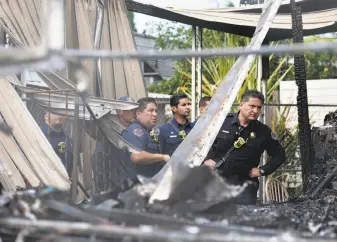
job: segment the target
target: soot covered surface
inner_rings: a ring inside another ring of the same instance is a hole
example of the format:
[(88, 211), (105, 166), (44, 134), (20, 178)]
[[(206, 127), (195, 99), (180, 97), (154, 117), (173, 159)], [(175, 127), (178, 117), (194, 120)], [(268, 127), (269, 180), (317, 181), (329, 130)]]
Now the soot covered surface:
[(253, 206), (237, 206), (237, 216), (229, 218), (229, 223), (264, 228), (287, 230), (295, 230), (301, 232), (309, 232), (317, 236), (324, 236), (337, 238), (337, 191), (332, 184), (333, 180), (321, 188), (314, 199), (312, 195), (318, 186), (331, 173), (335, 159), (335, 155), (337, 151), (336, 140), (336, 136), (337, 130), (335, 126), (337, 123), (337, 115), (335, 122), (329, 123), (328, 126), (321, 127), (313, 131), (314, 144), (315, 148), (315, 160), (313, 164), (311, 175), (309, 177), (307, 187), (307, 191), (304, 196), (300, 197), (295, 200), (283, 203)]

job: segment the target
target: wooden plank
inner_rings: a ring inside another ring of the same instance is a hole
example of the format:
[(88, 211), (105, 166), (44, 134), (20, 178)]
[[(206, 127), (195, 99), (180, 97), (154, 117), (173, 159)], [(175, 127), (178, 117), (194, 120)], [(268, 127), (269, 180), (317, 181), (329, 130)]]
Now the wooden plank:
[[(139, 98), (134, 81), (134, 79), (132, 71), (130, 59), (123, 59), (123, 64), (125, 72), (127, 88), (128, 92), (128, 96), (136, 100), (140, 99)], [(122, 21), (122, 19), (120, 11), (122, 11), (118, 8), (118, 4), (117, 1), (113, 1), (116, 19), (118, 35), (120, 46), (121, 51), (133, 51), (128, 49), (126, 41), (127, 42), (128, 40), (126, 39), (125, 32), (124, 27), (125, 27)]]
[[(76, 28), (78, 33), (79, 49), (93, 49), (93, 37), (90, 29), (88, 17), (85, 10), (83, 1), (81, 0), (75, 0), (75, 8), (76, 24)], [(93, 60), (88, 59), (86, 60), (81, 60), (82, 65), (84, 69), (89, 76), (90, 83), (88, 85), (88, 90), (89, 94), (94, 95), (96, 91), (96, 85), (95, 70), (96, 62)]]
[[(117, 99), (123, 96), (127, 96), (128, 94), (126, 79), (125, 73), (125, 69), (123, 65), (123, 60), (119, 60), (115, 59), (117, 60), (113, 60), (113, 67), (114, 83), (113, 83), (115, 91), (115, 98)], [(110, 1), (108, 5), (109, 22), (109, 26), (110, 28), (109, 32), (111, 43), (111, 47), (112, 51), (118, 51), (120, 50), (120, 46), (117, 29), (118, 29), (114, 7), (114, 3)]]
[(20, 173), (16, 167), (12, 160), (5, 150), (1, 139), (0, 150), (0, 174), (1, 178), (0, 179), (1, 183), (5, 190), (10, 192), (15, 191), (17, 187), (26, 188), (26, 185)]
[[(136, 51), (136, 46), (133, 34), (132, 33), (131, 26), (128, 19), (126, 5), (124, 0), (118, 0), (114, 2), (117, 3), (119, 16), (122, 23), (122, 29), (124, 33), (124, 36), (127, 50), (130, 51)], [(137, 96), (132, 98), (135, 98), (136, 101), (137, 100), (146, 96), (147, 96), (147, 94), (143, 77), (141, 70), (140, 61), (137, 59), (131, 59), (129, 60), (128, 60), (130, 64), (134, 87), (137, 92)]]
[(29, 161), (32, 168), (39, 177), (43, 184), (56, 187), (63, 190), (68, 190), (70, 187), (69, 179), (65, 168), (51, 146), (39, 127), (11, 85), (7, 80), (2, 78), (0, 81), (0, 111), (6, 123), (9, 123), (13, 129), (13, 135), (18, 144)]
[(13, 21), (16, 21), (20, 29), (23, 36), (23, 40), (24, 38), (26, 42), (25, 42), (27, 46), (33, 47), (34, 45), (34, 41), (30, 31), (26, 23), (22, 12), (19, 6), (18, 5), (16, 0), (11, 0), (13, 1), (9, 1), (10, 10), (13, 17)]
[[(115, 74), (113, 70), (113, 61), (107, 60), (102, 60), (101, 63), (102, 76), (101, 81), (101, 95), (105, 98), (116, 98), (116, 90), (112, 84), (116, 82), (116, 79)], [(103, 21), (102, 32), (102, 36), (100, 49), (109, 50), (112, 48), (110, 38), (114, 38), (114, 36), (110, 36), (109, 27), (109, 23), (110, 15), (108, 11), (108, 7), (106, 5), (103, 10), (104, 11), (103, 15), (104, 15)], [(108, 5), (111, 3), (107, 3)], [(121, 67), (121, 71), (123, 70)]]
[[(78, 49), (79, 47), (79, 42), (78, 44), (79, 39), (76, 25), (75, 10), (74, 0), (67, 0), (69, 1), (65, 1), (66, 17), (66, 34), (65, 32), (66, 40), (66, 49)], [(75, 83), (76, 83), (75, 72), (77, 65), (76, 63), (72, 62), (68, 62), (67, 67), (67, 78)]]
[[(17, 168), (28, 183), (27, 185), (34, 187), (38, 187), (41, 183), (38, 177), (33, 170), (30, 165), (29, 162), (22, 152), (20, 148), (11, 135), (7, 135), (1, 132), (0, 133), (0, 140), (4, 149), (5, 149), (7, 153), (16, 166)], [(0, 117), (0, 122), (4, 122), (1, 116)]]
[(41, 33), (40, 32), (42, 28), (41, 23), (40, 17), (41, 13), (40, 11), (39, 13), (36, 7), (36, 5), (40, 2), (36, 0), (20, 0), (22, 3), (23, 4), (24, 2), (28, 10), (34, 24), (35, 30), (36, 28), (37, 37), (39, 37), (40, 38), (39, 42), (41, 42)]
[(12, 13), (9, 8), (7, 1), (3, 1), (1, 2), (0, 3), (0, 15), (3, 21), (0, 21), (0, 23), (9, 29), (10, 29), (11, 34), (15, 36), (15, 38), (21, 41), (21, 42), (25, 41), (23, 39), (22, 33), (19, 27), (16, 22), (17, 21), (13, 21), (14, 17), (13, 19)]
[(24, 33), (29, 36), (30, 46), (38, 46), (38, 45), (40, 42), (39, 34), (34, 26), (34, 24), (32, 16), (31, 16), (27, 7), (24, 1), (22, 0), (17, 0), (15, 1), (11, 1), (15, 8), (19, 10), (21, 14), (21, 23), (19, 24), (25, 25), (25, 29)]
[(1, 159), (0, 162), (0, 181), (1, 185), (5, 191), (14, 192), (16, 189), (15, 183), (14, 182), (9, 175), (8, 172), (3, 165), (3, 161)]

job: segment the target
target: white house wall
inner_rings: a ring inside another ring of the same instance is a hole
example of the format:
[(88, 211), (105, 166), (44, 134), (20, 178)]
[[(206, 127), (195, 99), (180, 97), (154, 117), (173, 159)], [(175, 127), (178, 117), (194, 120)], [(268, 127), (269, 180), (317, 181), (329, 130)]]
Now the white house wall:
[[(324, 80), (307, 80), (308, 100), (308, 104), (337, 104), (337, 80), (335, 79), (328, 79)], [(283, 81), (280, 85), (280, 104), (286, 104), (288, 103), (293, 104), (297, 104), (297, 97), (298, 89), (296, 85), (295, 81)], [(337, 105), (334, 107), (309, 107), (309, 113), (310, 121), (313, 126), (323, 126), (324, 118), (326, 114), (337, 109)], [(290, 114), (286, 125), (290, 128), (294, 127), (298, 124), (297, 109), (296, 107), (291, 107)]]

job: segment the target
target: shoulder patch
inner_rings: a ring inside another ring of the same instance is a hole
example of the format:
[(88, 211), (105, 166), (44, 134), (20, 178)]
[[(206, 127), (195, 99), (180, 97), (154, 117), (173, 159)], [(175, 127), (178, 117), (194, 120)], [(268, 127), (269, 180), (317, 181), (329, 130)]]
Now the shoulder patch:
[(139, 128), (135, 128), (135, 130), (134, 128), (132, 132), (135, 136), (139, 137), (141, 137), (145, 134), (144, 133), (143, 129)]
[(227, 117), (233, 117), (235, 115), (233, 113), (229, 113), (228, 112)]
[(275, 134), (271, 131), (271, 137), (273, 140), (277, 140), (277, 138)]

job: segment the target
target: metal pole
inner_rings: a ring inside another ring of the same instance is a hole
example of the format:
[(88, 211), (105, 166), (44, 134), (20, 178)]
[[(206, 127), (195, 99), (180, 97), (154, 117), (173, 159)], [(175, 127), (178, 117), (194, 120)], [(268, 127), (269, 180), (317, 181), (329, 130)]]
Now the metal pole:
[[(194, 57), (192, 57), (192, 79), (191, 90), (192, 108), (192, 112), (191, 119), (192, 123), (195, 119), (196, 117), (196, 58)], [(192, 51), (195, 51), (196, 49), (196, 26), (192, 26)]]
[[(261, 87), (261, 91), (267, 102), (267, 93), (268, 91), (267, 84), (269, 77), (269, 57), (264, 55), (261, 59), (261, 68), (262, 74)], [(262, 176), (260, 180), (260, 198), (263, 205), (266, 201), (266, 193), (265, 191), (266, 177)], [(267, 107), (264, 105), (262, 110), (261, 121), (263, 123), (267, 125)], [(268, 157), (266, 152), (264, 152), (262, 156), (262, 165), (266, 165)], [(268, 44), (268, 43), (269, 42), (265, 43)]]
[[(200, 57), (198, 57), (198, 82), (197, 86), (198, 94), (198, 102), (196, 103), (200, 103), (199, 102), (202, 97), (202, 58)], [(201, 51), (202, 49), (202, 28), (200, 27), (198, 27), (198, 37), (199, 41), (198, 50)], [(198, 116), (200, 116), (200, 111), (198, 107), (197, 110)]]
[[(261, 92), (262, 92), (262, 83), (261, 85), (262, 77), (262, 56), (258, 56), (257, 59), (257, 90)], [(262, 121), (261, 118), (260, 121)]]
[[(259, 60), (258, 66), (260, 90), (265, 98), (265, 101), (267, 101), (267, 81), (269, 77), (269, 57), (261, 56), (259, 56), (258, 62)], [(266, 203), (266, 194), (265, 190), (266, 178), (267, 177), (263, 176), (258, 180), (260, 181), (259, 192), (259, 197), (261, 201), (262, 205)], [(267, 124), (266, 115), (267, 109), (265, 105), (263, 105), (261, 114), (260, 119), (260, 120), (263, 124)], [(266, 164), (267, 163), (267, 159), (268, 157), (266, 151), (263, 152), (262, 158), (260, 162), (262, 166)], [(267, 6), (268, 6), (266, 2), (263, 7), (264, 12), (265, 11)], [(264, 40), (262, 44), (269, 44), (268, 41)]]
[[(197, 97), (197, 105), (196, 103), (197, 107), (200, 100), (202, 97), (202, 58), (200, 57), (198, 57), (198, 75), (197, 90), (198, 99)], [(199, 39), (198, 46), (198, 50), (201, 51), (202, 49), (202, 28), (200, 27), (198, 27), (198, 41)], [(198, 106), (197, 109), (197, 115), (200, 116), (200, 111)]]
[[(309, 51), (317, 53), (324, 52), (330, 52), (337, 53), (337, 42), (323, 42), (319, 41), (314, 43), (296, 43), (292, 45), (280, 45), (271, 47), (262, 46), (259, 48), (254, 49), (245, 47), (237, 47), (222, 49), (218, 48), (214, 49), (204, 49), (200, 52), (191, 50), (169, 50), (137, 51), (128, 52), (122, 51), (100, 50), (72, 49), (67, 49), (58, 53), (66, 59), (82, 58), (87, 59), (105, 59), (109, 60), (116, 59), (130, 59), (130, 58), (143, 60), (156, 58), (159, 59), (180, 59), (196, 57), (213, 57), (236, 56), (242, 56), (244, 57), (252, 55), (268, 55), (272, 54), (282, 56), (286, 54), (297, 54)], [(2, 54), (9, 53), (23, 53), (28, 54), (28, 50), (23, 51), (22, 49), (14, 48), (9, 49), (0, 49)], [(15, 60), (19, 59), (21, 62), (21, 58), (16, 58), (12, 54), (10, 57)]]
[(71, 197), (74, 203), (77, 199), (77, 193), (78, 175), (77, 168), (78, 158), (78, 154), (79, 148), (78, 150), (79, 138), (79, 103), (80, 97), (78, 93), (76, 91), (75, 98), (75, 113), (74, 122), (73, 129), (74, 127), (73, 138), (73, 163), (72, 178)]
[[(102, 35), (103, 22), (104, 16), (104, 6), (102, 2), (103, 1), (98, 1), (97, 4), (97, 13), (95, 25), (95, 30), (94, 45), (94, 49), (97, 50), (100, 48), (101, 39)], [(97, 70), (96, 71), (96, 78), (97, 88), (96, 93), (98, 96), (102, 96), (101, 83), (101, 59), (98, 59), (96, 63)]]
[[(263, 92), (262, 89), (262, 56), (258, 56), (257, 59), (257, 89), (258, 91)], [(264, 185), (263, 187), (264, 182), (264, 178), (261, 177), (260, 180), (259, 195), (260, 200), (264, 203)], [(263, 109), (259, 118), (259, 121), (263, 123), (264, 123), (264, 106)], [(262, 156), (262, 157), (260, 160), (260, 164), (261, 164), (265, 163), (263, 161), (264, 156)]]

